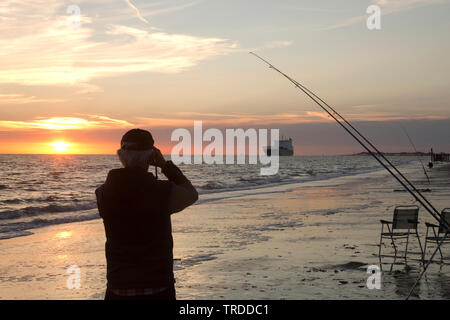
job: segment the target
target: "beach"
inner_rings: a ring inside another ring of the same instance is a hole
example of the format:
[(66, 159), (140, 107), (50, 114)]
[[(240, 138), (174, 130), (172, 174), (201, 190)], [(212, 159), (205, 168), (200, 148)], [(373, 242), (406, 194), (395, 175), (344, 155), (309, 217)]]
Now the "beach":
[[(360, 314), (340, 302), (355, 299), (370, 302), (372, 308), (382, 300), (450, 300), (450, 232), (440, 213), (450, 214), (450, 41), (450, 0), (287, 1), (121, 0), (88, 1), (0, 0), (0, 263), (0, 300), (103, 300), (172, 299), (174, 279), (179, 317), (274, 317), (282, 319), (309, 313), (289, 300), (338, 300), (348, 314)], [(254, 300), (266, 309), (263, 315), (244, 301), (241, 306), (234, 300)], [(313, 305), (313, 312), (334, 309)], [(215, 311), (212, 305), (232, 306)], [(166, 319), (172, 310), (162, 310)]]
[[(198, 204), (172, 216), (174, 247), (174, 266), (178, 299), (404, 299), (421, 270), (421, 264), (417, 255), (411, 254), (406, 264), (400, 259), (401, 264), (390, 265), (391, 259), (382, 259), (381, 289), (369, 289), (366, 284), (369, 276), (366, 269), (371, 265), (379, 266), (378, 247), (381, 227), (380, 219), (391, 220), (394, 207), (401, 204), (416, 204), (410, 195), (401, 191), (401, 186), (384, 170), (373, 171), (324, 179), (275, 185), (243, 192), (238, 190), (221, 193), (220, 197), (214, 194), (202, 194)], [(103, 299), (106, 285), (104, 245), (105, 237), (101, 218), (35, 228), (27, 235), (0, 240), (0, 299)], [(413, 294), (413, 299), (450, 299), (449, 264), (433, 263)], [(438, 165), (428, 171), (431, 181), (431, 192), (423, 193), (439, 210), (450, 206), (450, 166)], [(420, 188), (429, 186), (417, 160), (400, 168), (412, 182)], [(66, 283), (71, 274), (66, 269), (74, 265), (80, 267), (80, 288), (69, 289)], [(423, 243), (425, 234), (425, 222), (436, 222), (422, 207), (419, 212), (419, 234)], [(409, 250), (418, 251), (417, 242), (411, 237)], [(443, 246), (443, 254), (450, 263), (450, 247)], [(393, 252), (387, 242), (382, 252)], [(427, 251), (426, 258), (432, 253), (432, 244)]]

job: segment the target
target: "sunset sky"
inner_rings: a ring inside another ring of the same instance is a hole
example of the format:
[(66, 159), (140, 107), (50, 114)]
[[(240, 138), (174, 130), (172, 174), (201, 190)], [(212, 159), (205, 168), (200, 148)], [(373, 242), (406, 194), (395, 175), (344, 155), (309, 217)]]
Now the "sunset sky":
[[(320, 95), (376, 142), (384, 151), (414, 151), (401, 127), (406, 129), (419, 150), (450, 151), (450, 1), (444, 0), (203, 0), (100, 0), (94, 1), (28, 0), (1, 0), (0, 5), (0, 153), (114, 153), (124, 132), (134, 127), (150, 129), (163, 153), (169, 153), (174, 143), (169, 141), (172, 130), (182, 127), (192, 130), (193, 120), (204, 120), (204, 127), (227, 128), (280, 128), (280, 134), (293, 137), (296, 155), (341, 154), (363, 151), (351, 138), (293, 86), (248, 53), (255, 51)], [(367, 6), (377, 4), (381, 9), (381, 30), (367, 30)], [(80, 7), (81, 21), (78, 29), (70, 16), (69, 5)]]

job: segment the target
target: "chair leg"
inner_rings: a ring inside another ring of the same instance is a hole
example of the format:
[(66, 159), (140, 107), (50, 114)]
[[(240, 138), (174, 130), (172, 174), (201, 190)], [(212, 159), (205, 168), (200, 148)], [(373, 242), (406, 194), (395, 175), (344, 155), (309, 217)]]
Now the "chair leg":
[(390, 268), (389, 273), (392, 273), (395, 262), (395, 259), (391, 264)]
[(391, 242), (394, 248), (394, 263), (395, 263), (397, 256), (397, 246), (396, 246), (393, 238), (391, 235)]
[(443, 257), (441, 249), (439, 245), (438, 235), (437, 235), (435, 230), (434, 229), (433, 227), (433, 232), (436, 239), (436, 244), (438, 247), (441, 259), (441, 264), (443, 261)]
[(406, 262), (407, 259), (408, 248), (409, 240), (409, 233), (410, 235), (409, 231), (411, 230), (408, 229), (407, 241), (406, 242), (405, 253), (404, 258)]
[(381, 272), (382, 270), (382, 263), (381, 252), (383, 243), (382, 240), (382, 234), (380, 234), (379, 252), (379, 257), (380, 267)]
[(419, 245), (421, 251), (422, 261), (423, 263), (424, 261), (424, 250), (423, 250), (419, 235), (417, 229), (416, 230), (416, 235)]
[[(441, 257), (440, 271), (442, 271), (442, 269), (444, 262), (443, 256), (439, 245), (439, 249)], [(449, 233), (448, 234), (448, 230), (444, 235), (443, 238), (445, 239), (442, 241), (446, 241), (445, 240), (447, 237)], [(442, 242), (443, 245), (445, 243), (443, 242)]]
[(381, 255), (383, 242), (383, 238), (384, 224), (382, 224), (381, 232), (380, 235), (379, 252), (379, 256), (380, 270), (382, 270), (382, 257)]
[[(442, 262), (444, 262), (444, 259), (441, 251), (441, 247), (439, 247), (440, 254), (441, 256)], [(449, 233), (447, 232), (446, 232), (443, 237), (445, 239), (446, 239)]]
[(396, 260), (397, 254), (397, 248), (394, 241), (394, 238), (393, 238), (391, 229), (388, 224), (387, 228), (388, 226), (389, 235), (390, 233), (391, 242), (394, 248), (395, 253), (394, 257), (394, 261)]
[(382, 226), (380, 236), (380, 242), (379, 253), (379, 257), (381, 254), (381, 249), (383, 234), (382, 236), (383, 230), (383, 224)]

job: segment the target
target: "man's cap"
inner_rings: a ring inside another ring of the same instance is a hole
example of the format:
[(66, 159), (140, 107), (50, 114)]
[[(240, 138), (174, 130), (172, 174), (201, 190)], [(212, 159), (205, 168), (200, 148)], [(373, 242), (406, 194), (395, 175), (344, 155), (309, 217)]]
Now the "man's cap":
[(138, 129), (132, 129), (125, 133), (121, 141), (121, 148), (127, 150), (147, 150), (152, 149), (154, 145), (154, 141), (152, 136), (150, 132), (146, 130)]

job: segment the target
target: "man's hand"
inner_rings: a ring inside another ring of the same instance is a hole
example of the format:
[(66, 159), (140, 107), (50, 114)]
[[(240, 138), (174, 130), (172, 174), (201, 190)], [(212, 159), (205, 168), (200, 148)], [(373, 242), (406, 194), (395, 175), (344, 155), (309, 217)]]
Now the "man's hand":
[(165, 165), (166, 161), (163, 156), (159, 149), (158, 149), (155, 147), (154, 146), (152, 155), (150, 159), (150, 165), (155, 166), (162, 168)]

